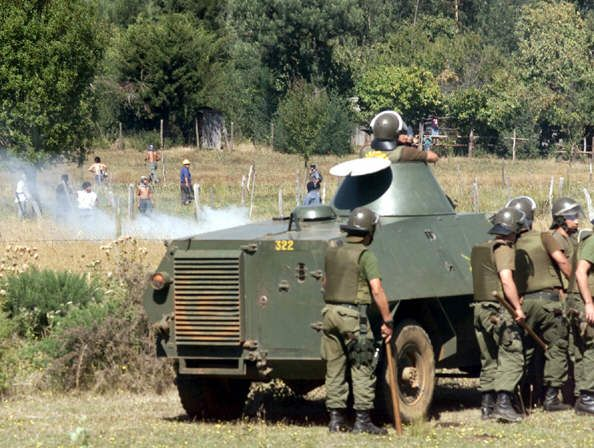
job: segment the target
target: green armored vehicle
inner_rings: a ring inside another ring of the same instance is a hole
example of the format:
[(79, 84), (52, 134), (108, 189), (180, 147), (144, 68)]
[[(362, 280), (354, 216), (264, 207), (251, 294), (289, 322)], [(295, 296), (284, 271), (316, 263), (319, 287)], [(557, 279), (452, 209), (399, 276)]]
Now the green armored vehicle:
[[(427, 165), (421, 162), (395, 163), (377, 173), (345, 177), (330, 206), (296, 207), (288, 221), (272, 220), (205, 234), (168, 243), (167, 254), (151, 278), (152, 286), (143, 297), (146, 311), (156, 330), (156, 355), (176, 359), (177, 385), (183, 406), (190, 416), (231, 418), (240, 414), (251, 381), (281, 378), (298, 394), (323, 384), (325, 364), (320, 357), (320, 312), (324, 304), (322, 286), (325, 252), (341, 236), (339, 225), (345, 222), (352, 208), (365, 205), (381, 216), (372, 247), (380, 262), (384, 286), (394, 312), (401, 414), (408, 421), (426, 416), (433, 396), (436, 368), (457, 368), (467, 372), (478, 372), (480, 364), (472, 324), (472, 284), (469, 257), (472, 246), (487, 239), (488, 222), (482, 214), (457, 214)], [(384, 361), (379, 363), (378, 395), (388, 397)]]

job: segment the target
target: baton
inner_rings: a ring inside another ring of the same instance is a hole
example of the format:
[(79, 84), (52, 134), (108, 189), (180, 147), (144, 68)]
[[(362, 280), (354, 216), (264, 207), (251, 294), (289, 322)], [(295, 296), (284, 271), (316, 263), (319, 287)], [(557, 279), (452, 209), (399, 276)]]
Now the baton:
[(392, 405), (394, 420), (394, 424), (398, 435), (402, 435), (402, 430), (401, 417), (399, 407), (399, 397), (398, 384), (396, 380), (396, 364), (395, 360), (392, 355), (392, 349), (391, 342), (387, 342), (386, 344), (388, 363), (389, 384), (391, 396)]
[[(528, 335), (545, 351), (546, 351), (548, 347), (544, 341), (536, 334), (532, 328), (527, 325), (524, 321), (519, 321), (521, 322), (517, 322), (520, 327), (525, 330)], [(497, 300), (511, 315), (512, 317), (516, 317), (515, 311), (511, 305), (507, 300), (503, 298), (495, 291), (493, 291), (492, 294)]]

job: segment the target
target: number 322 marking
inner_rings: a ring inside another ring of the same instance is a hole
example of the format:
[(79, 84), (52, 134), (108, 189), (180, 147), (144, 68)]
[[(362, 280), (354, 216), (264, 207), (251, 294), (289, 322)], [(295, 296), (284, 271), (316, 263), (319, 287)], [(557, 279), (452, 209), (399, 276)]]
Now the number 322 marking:
[(293, 251), (294, 249), (294, 241), (292, 240), (276, 240), (275, 243), (275, 250), (278, 251)]

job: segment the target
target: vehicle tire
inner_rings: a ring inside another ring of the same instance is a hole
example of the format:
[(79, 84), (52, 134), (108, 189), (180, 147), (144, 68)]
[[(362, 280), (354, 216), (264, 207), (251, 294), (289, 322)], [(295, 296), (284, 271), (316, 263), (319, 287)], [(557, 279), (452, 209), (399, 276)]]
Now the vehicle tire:
[[(396, 359), (400, 412), (403, 421), (408, 422), (424, 419), (428, 412), (433, 396), (435, 384), (435, 361), (433, 348), (430, 340), (424, 329), (414, 321), (406, 320), (398, 325), (395, 330), (395, 351), (393, 355)], [(382, 394), (384, 398), (385, 409), (393, 422), (393, 409), (390, 395), (388, 375), (386, 361), (381, 380)]]
[(176, 383), (182, 405), (190, 418), (195, 419), (215, 419), (228, 420), (235, 419), (241, 416), (249, 389), (250, 382), (242, 379), (214, 378), (205, 378), (194, 376), (177, 374)]

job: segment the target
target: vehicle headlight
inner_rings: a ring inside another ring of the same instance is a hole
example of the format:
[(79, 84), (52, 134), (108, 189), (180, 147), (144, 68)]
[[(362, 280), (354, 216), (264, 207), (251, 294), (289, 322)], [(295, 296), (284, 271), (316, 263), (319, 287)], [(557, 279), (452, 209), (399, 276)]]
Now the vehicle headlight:
[(157, 272), (152, 274), (150, 278), (150, 282), (153, 289), (157, 290), (161, 290), (168, 284), (172, 283), (171, 277), (165, 272)]

